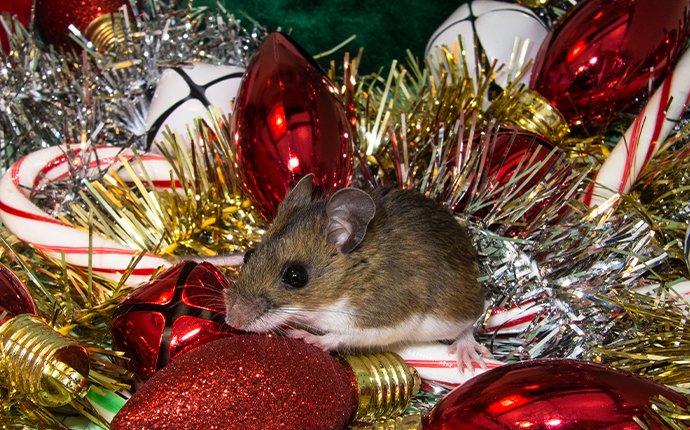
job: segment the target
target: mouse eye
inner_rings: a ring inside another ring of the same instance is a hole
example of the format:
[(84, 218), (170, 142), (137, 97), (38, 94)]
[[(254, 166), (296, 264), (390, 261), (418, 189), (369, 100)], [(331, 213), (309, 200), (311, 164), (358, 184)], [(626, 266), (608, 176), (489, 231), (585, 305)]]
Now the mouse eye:
[(253, 254), (254, 254), (255, 250), (256, 249), (252, 248), (246, 251), (243, 257), (243, 263), (246, 264), (250, 259)]
[(308, 282), (308, 273), (306, 268), (304, 265), (297, 263), (287, 263), (284, 267), (282, 271), (281, 280), (286, 286), (292, 289), (296, 289), (304, 287)]

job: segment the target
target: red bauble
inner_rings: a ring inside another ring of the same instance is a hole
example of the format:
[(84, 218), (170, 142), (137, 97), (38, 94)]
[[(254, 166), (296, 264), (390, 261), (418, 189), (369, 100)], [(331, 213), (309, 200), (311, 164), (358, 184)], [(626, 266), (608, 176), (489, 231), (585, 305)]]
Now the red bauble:
[(590, 129), (594, 125), (605, 125), (613, 113), (627, 108), (646, 92), (651, 82), (653, 90), (670, 71), (686, 45), (690, 32), (688, 24), (690, 0), (665, 0), (662, 4), (657, 0), (590, 0), (580, 2), (560, 21), (552, 29), (540, 48), (531, 77), (531, 88), (549, 100), (567, 119), (570, 125), (583, 124)]
[(352, 373), (342, 362), (319, 349), (298, 340), (250, 335), (244, 335), (216, 341), (184, 354), (151, 378), (125, 405), (111, 423), (110, 430), (155, 429), (185, 429), (189, 430), (226, 429), (261, 430), (269, 429), (298, 430), (336, 430), (345, 428), (356, 409), (357, 404)]
[(582, 361), (553, 359), (531, 361), (498, 367), (475, 377), (443, 398), (431, 412), (426, 430), (459, 430), (463, 429), (506, 430), (538, 429), (561, 430), (614, 429), (618, 430), (639, 428), (633, 420), (633, 416), (641, 416), (652, 397), (661, 395), (684, 406), (687, 402), (683, 396), (665, 387), (643, 378), (603, 366)]
[[(0, 4), (0, 13), (6, 13), (10, 16), (16, 16), (20, 23), (21, 23), (25, 26), (28, 26), (31, 16), (32, 0), (3, 0)], [(8, 36), (3, 26), (0, 26), (0, 45), (5, 53), (9, 51), (9, 45)], [(12, 25), (12, 21), (8, 19), (8, 24)]]
[(4, 265), (0, 264), (0, 315), (6, 313), (4, 317), (0, 319), (0, 326), (14, 316), (25, 313), (37, 314), (37, 310), (34, 301), (26, 287), (12, 271)]
[(36, 0), (35, 18), (36, 26), (44, 42), (59, 46), (68, 47), (71, 43), (69, 26), (73, 25), (83, 33), (94, 20), (104, 15), (116, 12), (121, 6), (130, 4), (128, 0), (63, 0), (59, 1), (51, 0)]
[(343, 105), (337, 94), (337, 90), (328, 80), (314, 60), (290, 39), (281, 33), (273, 33), (267, 37), (251, 61), (239, 90), (233, 117), (237, 155), (245, 186), (254, 205), (267, 221), (274, 217), (277, 207), (287, 192), (300, 178), (309, 173), (315, 173), (315, 185), (327, 194), (349, 184), (352, 156), (352, 136)]
[(545, 163), (532, 175), (525, 175), (524, 180), (515, 181), (515, 186), (520, 189), (515, 196), (519, 196), (531, 189), (540, 182), (553, 166), (558, 154), (548, 157), (554, 150), (554, 145), (542, 136), (529, 132), (503, 127), (498, 130), (491, 138), (489, 154), (487, 156), (487, 171), (483, 178), (491, 189), (505, 185), (525, 171), (535, 168), (540, 161)]
[[(476, 190), (481, 199), (489, 201), (502, 198), (501, 195), (510, 193), (513, 199), (518, 198), (533, 189), (554, 167), (559, 157), (559, 152), (552, 143), (542, 136), (529, 132), (506, 127), (500, 127), (495, 132), (476, 139), (473, 144), (477, 151), (484, 151), (485, 161), (479, 165), (483, 168), (470, 178), (469, 191)], [(456, 206), (455, 210), (464, 209), (468, 199), (464, 199)], [(479, 215), (484, 215), (487, 209), (483, 209)], [(451, 159), (455, 160), (455, 154), (451, 154)], [(541, 167), (537, 167), (538, 163), (542, 163)]]
[(169, 361), (194, 348), (211, 341), (230, 336), (237, 333), (234, 329), (224, 323), (224, 305), (222, 291), (230, 286), (223, 273), (209, 263), (198, 263), (187, 261), (172, 267), (137, 290), (122, 301), (115, 312), (112, 325), (113, 339), (117, 348), (125, 352), (129, 359), (128, 366), (136, 375), (139, 380), (144, 381), (151, 377), (155, 372), (167, 365)]

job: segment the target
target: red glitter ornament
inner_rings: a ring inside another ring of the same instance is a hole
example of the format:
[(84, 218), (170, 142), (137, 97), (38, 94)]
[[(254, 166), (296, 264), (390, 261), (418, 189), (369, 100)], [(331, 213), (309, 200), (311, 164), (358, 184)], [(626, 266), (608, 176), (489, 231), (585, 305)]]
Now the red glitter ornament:
[(688, 24), (690, 9), (690, 0), (667, 0), (661, 3), (657, 0), (590, 0), (579, 2), (563, 19), (556, 23), (543, 43), (537, 56), (533, 70), (530, 87), (551, 102), (568, 121), (571, 126), (583, 125), (590, 129), (595, 125), (605, 126), (615, 112), (628, 108), (650, 88), (655, 89), (670, 71), (686, 45), (690, 32)]
[[(32, 0), (13, 0), (11, 1), (3, 1), (0, 5), (0, 13), (5, 13), (11, 16), (16, 16), (19, 22), (25, 26), (28, 26), (31, 16)], [(0, 26), (0, 45), (5, 53), (9, 51), (9, 45), (8, 36), (4, 27), (5, 26)], [(6, 21), (12, 26), (12, 20)]]
[(115, 12), (125, 4), (129, 8), (129, 0), (92, 0), (88, 1), (78, 0), (36, 0), (35, 18), (36, 26), (43, 40), (47, 43), (64, 47), (70, 46), (72, 42), (69, 36), (70, 32), (69, 26), (73, 25), (80, 31), (84, 33), (91, 23), (100, 18)]
[(129, 400), (112, 421), (110, 430), (159, 429), (185, 429), (189, 430), (226, 429), (260, 430), (271, 429), (296, 430), (336, 430), (345, 428), (357, 408), (353, 375), (344, 363), (320, 349), (297, 340), (283, 338), (243, 335), (212, 342), (183, 355), (155, 375)]
[(618, 430), (639, 428), (632, 418), (642, 415), (651, 398), (660, 394), (681, 405), (688, 404), (683, 396), (665, 387), (635, 375), (599, 365), (582, 361), (553, 359), (549, 360), (537, 360), (498, 367), (475, 377), (453, 391), (438, 403), (431, 412), (425, 430), (457, 430), (468, 429), (503, 430), (538, 429), (561, 430), (614, 429)]
[(175, 265), (124, 299), (115, 311), (112, 326), (113, 339), (116, 347), (125, 352), (129, 359), (128, 366), (141, 381), (145, 381), (157, 371), (167, 365), (169, 361), (190, 350), (208, 342), (233, 335), (236, 331), (224, 323), (224, 306), (222, 291), (230, 286), (224, 274), (211, 264), (188, 261)]
[(233, 117), (234, 136), (240, 168), (244, 176), (244, 186), (250, 194), (252, 202), (265, 219), (272, 219), (279, 204), (287, 192), (300, 178), (309, 173), (315, 173), (315, 184), (327, 194), (349, 184), (352, 156), (352, 136), (343, 105), (337, 94), (337, 90), (323, 73), (313, 59), (289, 38), (281, 33), (273, 33), (267, 37), (251, 61), (239, 90)]

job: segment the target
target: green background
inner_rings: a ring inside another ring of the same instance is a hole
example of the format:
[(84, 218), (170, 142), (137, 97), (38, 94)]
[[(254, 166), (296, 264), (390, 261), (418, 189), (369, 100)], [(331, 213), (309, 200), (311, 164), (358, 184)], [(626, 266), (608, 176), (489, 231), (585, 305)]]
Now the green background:
[[(406, 50), (410, 49), (415, 56), (422, 58), (426, 44), (434, 31), (464, 0), (432, 0), (423, 1), (407, 0), (370, 1), (360, 0), (331, 0), (327, 1), (315, 0), (221, 0), (221, 4), (229, 11), (240, 17), (242, 12), (254, 19), (271, 31), (281, 28), (313, 55), (326, 51), (336, 46), (353, 34), (357, 35), (356, 39), (334, 54), (320, 60), (320, 64), (328, 64), (329, 60), (341, 61), (346, 50), (356, 55), (360, 47), (364, 47), (364, 53), (359, 73), (371, 73), (389, 67), (393, 58), (407, 62)], [(195, 0), (194, 5), (216, 6), (217, 0)]]

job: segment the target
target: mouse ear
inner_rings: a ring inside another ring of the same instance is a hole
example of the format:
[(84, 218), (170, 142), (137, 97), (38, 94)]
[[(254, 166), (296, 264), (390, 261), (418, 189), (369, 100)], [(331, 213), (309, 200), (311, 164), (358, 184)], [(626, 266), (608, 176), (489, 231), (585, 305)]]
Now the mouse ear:
[(374, 202), (370, 195), (360, 189), (350, 188), (345, 188), (336, 192), (329, 200), (326, 207), (326, 212), (328, 219), (326, 234), (327, 241), (334, 244), (338, 252), (342, 254), (347, 254), (353, 251), (364, 238), (369, 223), (373, 218), (376, 210)]
[(288, 192), (278, 207), (278, 213), (286, 214), (300, 208), (308, 205), (312, 201), (313, 183), (314, 174), (310, 173), (301, 178), (295, 186), (290, 190)]

